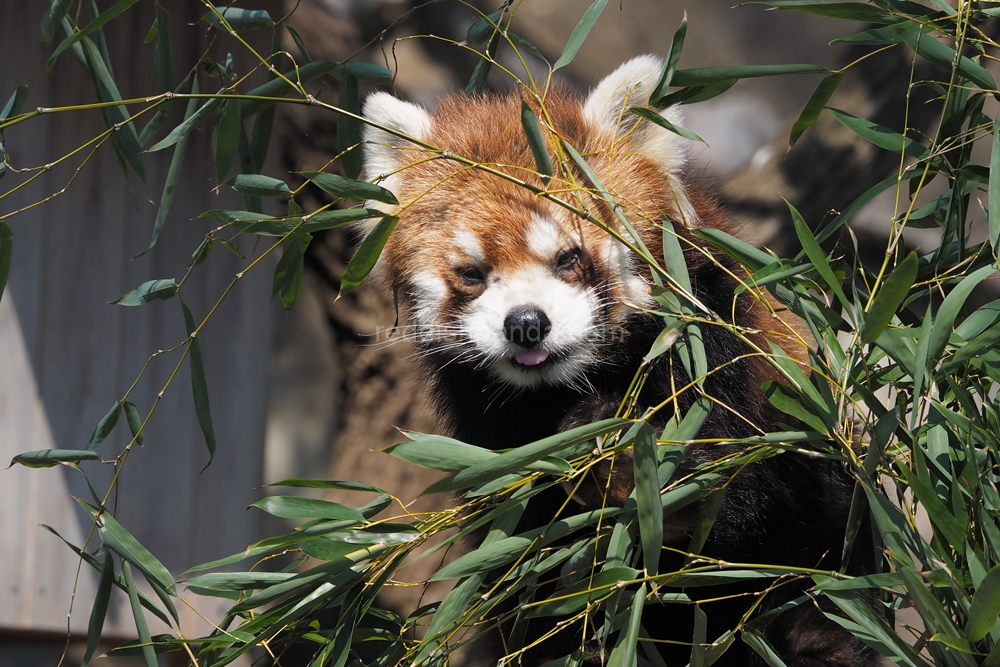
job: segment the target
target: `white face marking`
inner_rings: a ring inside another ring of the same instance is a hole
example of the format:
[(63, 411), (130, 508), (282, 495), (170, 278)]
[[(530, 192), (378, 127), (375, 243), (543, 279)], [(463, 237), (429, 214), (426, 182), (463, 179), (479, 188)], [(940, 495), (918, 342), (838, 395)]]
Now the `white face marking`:
[(551, 218), (536, 214), (532, 218), (526, 236), (526, 241), (530, 250), (539, 257), (547, 260), (553, 258), (562, 247), (565, 235), (557, 222)]
[[(535, 265), (508, 276), (502, 276), (471, 303), (462, 318), (465, 333), (487, 361), (488, 366), (495, 376), (516, 386), (566, 385), (575, 383), (594, 359), (591, 341), (597, 325), (598, 296), (585, 287), (568, 284), (554, 276), (547, 267)], [(541, 310), (551, 322), (551, 330), (537, 348), (548, 353), (549, 359), (542, 365), (530, 368), (515, 363), (513, 357), (520, 348), (505, 337), (504, 322), (510, 311), (531, 305)]]
[(469, 231), (460, 229), (454, 234), (453, 239), (456, 247), (463, 252), (466, 259), (478, 265), (483, 265), (485, 262), (485, 254), (480, 240), (476, 235)]
[(614, 282), (618, 284), (623, 299), (635, 305), (654, 307), (656, 302), (651, 297), (649, 287), (639, 274), (634, 265), (636, 261), (632, 255), (632, 251), (622, 243), (609, 236), (604, 242), (604, 255), (606, 264)]
[(435, 329), (441, 321), (441, 307), (448, 293), (447, 285), (441, 277), (429, 271), (415, 273), (411, 279), (413, 291), (413, 297), (412, 301), (415, 305), (412, 315), (421, 337), (427, 336), (434, 337)]

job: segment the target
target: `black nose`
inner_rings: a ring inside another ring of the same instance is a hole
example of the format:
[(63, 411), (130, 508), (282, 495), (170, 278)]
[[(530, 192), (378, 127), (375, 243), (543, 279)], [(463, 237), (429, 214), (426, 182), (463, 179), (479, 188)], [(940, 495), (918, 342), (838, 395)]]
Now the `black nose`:
[(511, 310), (505, 318), (503, 330), (506, 338), (510, 341), (524, 348), (532, 348), (539, 344), (551, 330), (551, 321), (541, 309), (535, 306), (525, 306)]

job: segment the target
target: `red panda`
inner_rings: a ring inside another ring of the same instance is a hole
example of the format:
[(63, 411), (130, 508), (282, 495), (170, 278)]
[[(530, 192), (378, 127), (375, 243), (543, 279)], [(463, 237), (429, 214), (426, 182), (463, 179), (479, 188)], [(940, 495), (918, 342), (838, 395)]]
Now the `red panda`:
[[(542, 190), (586, 211), (627, 237), (615, 214), (572, 160), (560, 162), (550, 182), (541, 178), (520, 120), (522, 99), (515, 93), (445, 97), (434, 112), (377, 92), (365, 101), (365, 174), (394, 193), (400, 205), (382, 208), (400, 218), (376, 269), (395, 296), (422, 357), (440, 416), (452, 437), (493, 450), (517, 446), (617, 413), (644, 358), (662, 328), (648, 267), (623, 242), (571, 210), (536, 193)], [(546, 93), (542, 108), (530, 95), (527, 102), (548, 127), (579, 152), (659, 263), (663, 264), (663, 217), (670, 220), (683, 248), (694, 296), (727, 326), (701, 325), (709, 372), (703, 389), (716, 405), (698, 436), (716, 443), (688, 445), (686, 460), (690, 465), (714, 460), (742, 449), (725, 441), (765, 433), (792, 419), (773, 409), (760, 385), (778, 374), (731, 330), (735, 327), (766, 350), (765, 337), (778, 340), (792, 355), (804, 356), (755, 290), (736, 291), (744, 274), (738, 264), (698, 239), (691, 230), (703, 225), (734, 231), (712, 199), (685, 180), (685, 139), (627, 111), (647, 104), (663, 65), (655, 56), (643, 56), (623, 64), (583, 98), (557, 86)], [(747, 466), (731, 477), (703, 553), (719, 560), (838, 569), (853, 484), (838, 462), (786, 453)], [(773, 620), (764, 634), (788, 667), (828, 665), (876, 665), (875, 653), (823, 615), (826, 605), (809, 599)], [(637, 411), (664, 404), (650, 422), (662, 428), (677, 406), (686, 411), (698, 396), (687, 378), (676, 348), (653, 363), (638, 396)], [(642, 621), (669, 664), (687, 664), (695, 612), (691, 605), (647, 605)], [(745, 585), (699, 596), (710, 621), (708, 641), (741, 623), (757, 599)], [(539, 665), (580, 648), (581, 632), (562, 632), (520, 655), (518, 664)], [(665, 519), (664, 543), (685, 550), (702, 509), (696, 502)], [(633, 486), (629, 473), (614, 474), (606, 499), (599, 496), (597, 479), (578, 494), (583, 504), (625, 503)], [(556, 487), (531, 501), (520, 528), (544, 526), (566, 498)], [(772, 609), (801, 595), (807, 585), (791, 584), (769, 594), (757, 611)], [(715, 664), (746, 665), (761, 660), (738, 641)], [(862, 572), (872, 569), (863, 530), (847, 571)], [(525, 646), (553, 626), (530, 620)], [(445, 152), (429, 151), (377, 127), (392, 129)], [(663, 572), (684, 562), (665, 549)], [(505, 654), (500, 641), (484, 663), (493, 664)], [(676, 108), (659, 112), (676, 125), (682, 120)], [(558, 155), (555, 139), (547, 137), (550, 155)]]

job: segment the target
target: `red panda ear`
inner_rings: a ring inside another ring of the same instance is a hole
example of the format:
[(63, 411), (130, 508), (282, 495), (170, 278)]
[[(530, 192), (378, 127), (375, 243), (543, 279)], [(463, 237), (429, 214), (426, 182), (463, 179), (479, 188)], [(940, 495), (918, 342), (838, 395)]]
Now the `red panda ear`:
[[(381, 184), (398, 196), (397, 187), (400, 178), (391, 174), (412, 161), (412, 152), (407, 148), (414, 148), (413, 144), (400, 137), (370, 125), (363, 127), (365, 176), (369, 180), (382, 176), (388, 177)], [(391, 129), (418, 140), (424, 140), (429, 134), (431, 123), (431, 117), (427, 110), (420, 106), (400, 100), (386, 92), (378, 92), (369, 96), (364, 103), (362, 114), (365, 118), (377, 124)]]
[[(646, 107), (659, 78), (663, 65), (662, 59), (652, 55), (643, 55), (627, 61), (606, 77), (592, 90), (584, 105), (583, 114), (587, 123), (596, 128), (614, 133), (620, 137), (625, 137), (630, 150), (640, 153), (661, 167), (667, 176), (678, 176), (686, 161), (687, 153), (684, 138), (642, 119), (630, 112), (629, 107)], [(682, 125), (682, 116), (678, 107), (674, 106), (657, 112), (673, 124)]]

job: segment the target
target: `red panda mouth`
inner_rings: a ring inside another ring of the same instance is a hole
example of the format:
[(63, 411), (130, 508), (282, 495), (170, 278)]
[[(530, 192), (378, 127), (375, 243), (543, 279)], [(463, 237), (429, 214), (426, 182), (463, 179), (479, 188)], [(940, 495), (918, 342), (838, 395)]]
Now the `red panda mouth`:
[(542, 364), (549, 358), (549, 354), (546, 350), (531, 348), (533, 349), (520, 350), (514, 354), (514, 362), (519, 365), (529, 367), (534, 367)]

